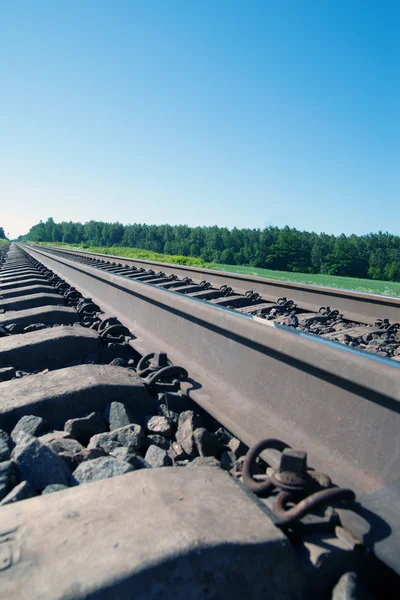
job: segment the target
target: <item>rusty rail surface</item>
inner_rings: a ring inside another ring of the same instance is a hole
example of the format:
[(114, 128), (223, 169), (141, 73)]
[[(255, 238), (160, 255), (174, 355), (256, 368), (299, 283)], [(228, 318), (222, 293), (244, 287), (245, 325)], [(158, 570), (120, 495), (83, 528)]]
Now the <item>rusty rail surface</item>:
[[(371, 547), (379, 558), (396, 571), (400, 571), (399, 547), (400, 543), (400, 453), (399, 449), (400, 415), (400, 364), (392, 361), (318, 338), (272, 323), (260, 322), (253, 317), (216, 306), (104, 270), (74, 260), (80, 253), (20, 244), (21, 248), (101, 306), (106, 312), (119, 318), (136, 335), (131, 345), (142, 354), (166, 346), (173, 363), (181, 365), (191, 374), (187, 390), (191, 398), (247, 445), (251, 446), (267, 437), (289, 440), (292, 446), (306, 450), (311, 464), (321, 471), (328, 472), (336, 484), (356, 491), (357, 512), (341, 509), (341, 517), (353, 533)], [(391, 307), (394, 319), (398, 318), (398, 299), (329, 290), (329, 294), (353, 307), (352, 311), (358, 314), (362, 307), (371, 316), (379, 305)], [(254, 284), (279, 288), (286, 285), (257, 279)], [(240, 277), (206, 271), (208, 276), (245, 279)], [(300, 289), (299, 294), (327, 294), (327, 289), (309, 292)], [(277, 459), (269, 451), (267, 461), (275, 467)], [(123, 258), (123, 263), (138, 262)], [(293, 290), (302, 287), (290, 284)], [(175, 272), (181, 266), (173, 265)]]

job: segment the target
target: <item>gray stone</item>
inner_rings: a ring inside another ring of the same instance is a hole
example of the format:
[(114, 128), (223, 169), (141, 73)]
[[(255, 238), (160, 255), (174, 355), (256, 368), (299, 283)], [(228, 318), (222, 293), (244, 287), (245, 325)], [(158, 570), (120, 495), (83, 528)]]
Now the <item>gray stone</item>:
[(38, 438), (41, 442), (46, 444), (49, 445), (60, 440), (67, 439), (72, 439), (70, 434), (66, 431), (55, 430), (43, 435)]
[(149, 468), (150, 466), (146, 461), (141, 455), (134, 452), (129, 452), (126, 456), (124, 460), (130, 464), (135, 470), (141, 470), (139, 469)]
[(171, 437), (171, 426), (169, 422), (166, 417), (162, 416), (153, 416), (148, 418), (146, 425), (147, 430), (152, 434), (156, 434), (161, 435), (167, 437)]
[(121, 461), (127, 461), (127, 459), (131, 453), (128, 448), (124, 447), (125, 446), (119, 446), (121, 447), (117, 447), (110, 451), (109, 455)]
[(133, 470), (132, 466), (126, 462), (121, 461), (109, 456), (107, 457), (102, 457), (84, 462), (78, 466), (78, 468), (74, 471), (73, 476), (78, 483), (86, 483), (108, 478), (127, 473)]
[(103, 448), (108, 453), (113, 449), (119, 445), (126, 446), (132, 451), (140, 450), (146, 440), (141, 426), (136, 424), (132, 424), (113, 430), (109, 432), (96, 435), (91, 438), (89, 443), (88, 448)]
[[(65, 438), (59, 437), (49, 442), (45, 442), (52, 450), (58, 454), (67, 454), (73, 456), (83, 451), (84, 447), (76, 440), (71, 438)], [(39, 438), (41, 442), (43, 442), (43, 438)]]
[(119, 442), (117, 440), (111, 439), (105, 434), (99, 434), (92, 437), (90, 441), (87, 449), (90, 450), (95, 449), (99, 450), (103, 450), (107, 454), (109, 454), (115, 449), (123, 447), (123, 445)]
[(365, 584), (355, 572), (349, 572), (342, 575), (333, 590), (332, 596), (332, 600), (375, 600)]
[(46, 486), (42, 492), (42, 495), (47, 494), (48, 494), (68, 489), (68, 487), (64, 485), (60, 484), (53, 484)]
[(14, 472), (14, 466), (12, 461), (5, 461), (0, 463), (0, 500), (7, 496), (9, 491), (12, 486), (12, 479)]
[(18, 438), (18, 442), (12, 453), (13, 459), (17, 466), (21, 479), (28, 481), (35, 490), (43, 489), (48, 485), (58, 483), (68, 485), (70, 480), (70, 475), (63, 459), (56, 454), (50, 447), (42, 443), (35, 437), (25, 433), (24, 437), (20, 434)]
[(217, 437), (206, 429), (202, 427), (195, 429), (193, 436), (197, 449), (199, 456), (219, 456), (221, 452), (221, 446), (219, 442)]
[(74, 438), (83, 445), (86, 446), (89, 442), (92, 436), (108, 431), (108, 426), (103, 414), (99, 412), (93, 412), (86, 416), (87, 417), (72, 419), (66, 421), (64, 428)]
[(173, 442), (168, 452), (169, 455), (173, 461), (176, 461), (181, 460), (186, 458), (186, 455), (182, 448), (178, 442)]
[(122, 427), (126, 426), (134, 422), (132, 416), (124, 403), (118, 402), (113, 402), (107, 406), (104, 413), (106, 419), (109, 424), (110, 430), (118, 429)]
[(71, 472), (79, 465), (75, 462), (75, 458), (76, 454), (74, 454), (66, 452), (59, 452), (58, 455), (59, 456), (63, 459), (69, 471)]
[(164, 450), (168, 451), (170, 447), (170, 440), (165, 437), (161, 435), (153, 434), (155, 435), (148, 435), (147, 437), (147, 441), (149, 445), (153, 444), (163, 449)]
[(176, 435), (176, 439), (188, 456), (197, 456), (197, 448), (193, 436), (194, 430), (199, 427), (201, 427), (201, 420), (199, 416), (192, 411), (185, 411), (180, 414), (179, 419), (178, 427)]
[(238, 459), (241, 456), (245, 455), (247, 452), (247, 448), (241, 441), (234, 437), (233, 437), (229, 440), (228, 445), (230, 449), (235, 455)]
[(119, 460), (124, 461), (128, 463), (136, 470), (149, 467), (149, 465), (142, 456), (129, 450), (128, 448), (124, 447), (118, 447), (111, 451), (110, 455)]
[(36, 495), (35, 492), (27, 481), (23, 481), (13, 488), (3, 499), (0, 503), (0, 507), (11, 503), (30, 498)]
[(77, 454), (73, 457), (73, 462), (76, 467), (83, 462), (104, 456), (106, 456), (106, 453), (103, 448), (85, 448), (84, 450)]
[(222, 468), (230, 471), (235, 466), (236, 462), (236, 457), (235, 455), (231, 450), (222, 452), (221, 457), (221, 464)]
[(160, 416), (164, 416), (175, 428), (178, 426), (179, 419), (179, 415), (178, 413), (171, 410), (167, 405), (163, 404), (161, 404), (158, 409)]
[(145, 460), (150, 466), (154, 468), (168, 466), (172, 464), (172, 461), (165, 450), (155, 445), (151, 445), (147, 451), (145, 456)]
[(233, 436), (225, 429), (225, 428), (221, 427), (215, 432), (215, 434), (219, 440), (222, 445), (228, 445)]
[(11, 448), (11, 444), (12, 444), (10, 436), (4, 431), (0, 429), (0, 462), (9, 460), (10, 456)]
[(190, 462), (189, 462), (188, 466), (193, 467), (221, 467), (221, 462), (215, 458), (210, 456), (199, 456), (194, 459)]
[(17, 436), (20, 431), (24, 431), (24, 432), (34, 436), (39, 436), (44, 433), (48, 429), (46, 421), (40, 417), (33, 415), (26, 415), (21, 418), (16, 425), (11, 433), (11, 437), (15, 443)]

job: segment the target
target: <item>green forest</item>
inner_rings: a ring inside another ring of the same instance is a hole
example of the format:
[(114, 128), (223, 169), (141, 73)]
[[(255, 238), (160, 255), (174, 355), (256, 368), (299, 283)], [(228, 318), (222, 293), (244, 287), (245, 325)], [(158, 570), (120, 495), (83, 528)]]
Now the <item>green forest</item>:
[(85, 244), (92, 246), (123, 246), (148, 250), (164, 254), (179, 255), (200, 258), (207, 262), (247, 266), (297, 273), (324, 274), (400, 282), (400, 236), (382, 232), (347, 236), (343, 234), (339, 236), (303, 231), (287, 227), (268, 227), (264, 229), (229, 229), (217, 226), (207, 227), (190, 227), (186, 225), (158, 225), (109, 223), (92, 220), (83, 224), (78, 222), (56, 222), (50, 217), (46, 222), (41, 222), (33, 226), (27, 235), (19, 237), (20, 241), (47, 242), (62, 242), (72, 244)]

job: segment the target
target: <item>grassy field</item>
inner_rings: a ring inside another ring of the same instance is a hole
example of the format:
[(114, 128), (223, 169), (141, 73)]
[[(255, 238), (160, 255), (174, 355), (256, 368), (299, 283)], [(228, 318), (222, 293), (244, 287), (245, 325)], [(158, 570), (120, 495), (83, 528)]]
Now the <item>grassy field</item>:
[(1, 238), (0, 239), (0, 246), (4, 245), (5, 244), (9, 243), (9, 240), (8, 240)]
[(83, 244), (75, 245), (60, 243), (52, 243), (60, 247), (81, 249), (96, 253), (106, 254), (124, 257), (192, 266), (203, 268), (211, 268), (246, 275), (250, 275), (285, 281), (290, 281), (358, 291), (391, 296), (400, 296), (400, 282), (391, 282), (316, 274), (306, 274), (277, 271), (241, 266), (236, 266), (221, 264), (207, 263), (201, 259), (191, 257), (168, 255), (135, 248), (123, 247), (94, 247)]
[(393, 296), (400, 296), (400, 282), (391, 282), (347, 277), (343, 277), (319, 274), (312, 274), (294, 273), (283, 271), (277, 271), (265, 269), (241, 266), (235, 266), (219, 264), (214, 268), (225, 271), (239, 273), (245, 275), (264, 277), (271, 279), (326, 286), (377, 294)]

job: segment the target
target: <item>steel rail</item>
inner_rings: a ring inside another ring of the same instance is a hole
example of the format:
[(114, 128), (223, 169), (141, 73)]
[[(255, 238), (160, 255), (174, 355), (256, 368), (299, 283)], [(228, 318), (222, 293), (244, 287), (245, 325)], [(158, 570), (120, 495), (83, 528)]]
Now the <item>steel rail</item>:
[(344, 314), (347, 319), (361, 323), (374, 324), (377, 319), (387, 318), (392, 322), (398, 322), (400, 318), (400, 298), (328, 287), (304, 284), (245, 275), (182, 265), (143, 260), (62, 248), (49, 245), (48, 248), (66, 255), (97, 258), (117, 262), (138, 268), (142, 267), (155, 270), (164, 270), (167, 274), (174, 273), (181, 278), (189, 277), (196, 281), (206, 280), (218, 287), (226, 285), (243, 294), (250, 289), (258, 293), (264, 298), (274, 302), (283, 296), (292, 300), (304, 309), (317, 312), (321, 306), (328, 305)]
[(400, 571), (400, 527), (399, 523), (400, 505), (400, 365), (391, 361), (271, 323), (206, 303), (76, 262), (60, 253), (36, 247), (21, 245), (27, 252), (121, 320), (137, 336), (132, 345), (142, 354), (159, 349), (166, 350), (172, 361), (186, 368), (191, 376), (188, 391), (192, 398), (249, 447), (264, 437), (278, 437), (293, 446), (308, 452), (309, 462), (314, 468), (328, 473), (336, 484), (354, 489), (359, 503), (358, 514), (342, 512), (349, 528), (375, 551), (376, 555), (395, 570)]

